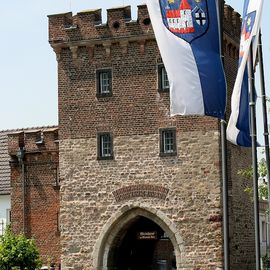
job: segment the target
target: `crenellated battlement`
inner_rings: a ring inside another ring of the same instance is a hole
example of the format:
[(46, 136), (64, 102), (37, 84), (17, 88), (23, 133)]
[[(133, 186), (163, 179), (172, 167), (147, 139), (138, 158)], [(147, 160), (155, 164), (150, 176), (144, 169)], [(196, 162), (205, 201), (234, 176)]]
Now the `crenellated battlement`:
[(85, 46), (91, 49), (96, 45), (105, 45), (107, 52), (110, 46), (114, 43), (128, 44), (130, 42), (152, 39), (154, 39), (154, 36), (146, 5), (139, 5), (137, 11), (137, 20), (132, 21), (131, 16), (131, 7), (127, 6), (112, 8), (107, 10), (107, 22), (103, 25), (102, 20), (101, 9), (89, 10), (80, 12), (74, 15), (70, 12), (61, 14), (49, 15), (49, 41), (58, 56), (60, 55), (61, 49), (69, 47), (73, 54), (73, 58), (77, 58), (77, 51), (79, 47)]
[(237, 42), (239, 42), (240, 35), (241, 29), (241, 24), (242, 22), (240, 14), (234, 10), (231, 6), (225, 4), (224, 9), (224, 30), (225, 34), (229, 35), (231, 38), (236, 39)]
[(8, 134), (8, 151), (11, 156), (16, 156), (19, 149), (24, 149), (25, 153), (36, 153), (58, 151), (58, 127), (47, 127), (45, 128), (30, 129), (14, 131)]
[[(123, 53), (127, 53), (129, 42), (138, 42), (142, 54), (145, 50), (145, 41), (154, 39), (154, 35), (146, 4), (137, 6), (137, 20), (131, 20), (131, 6), (125, 6), (107, 9), (107, 19), (106, 23), (102, 23), (102, 9), (96, 9), (81, 11), (74, 15), (71, 12), (59, 14), (49, 15), (49, 41), (55, 52), (59, 61), (61, 57), (62, 48), (69, 48), (72, 54), (72, 58), (76, 61), (79, 57), (79, 48), (86, 47), (89, 55), (89, 60), (93, 57), (96, 45), (102, 45), (108, 57), (110, 56), (112, 45), (119, 44), (122, 48)], [(231, 43), (236, 47), (238, 46), (241, 26), (241, 18), (239, 13), (235, 12), (231, 6), (225, 4), (224, 9), (224, 38), (227, 44)]]
[(239, 53), (239, 48), (241, 29), (241, 24), (242, 22), (240, 14), (234, 10), (231, 6), (225, 4), (224, 9), (224, 22), (223, 20), (224, 30), (223, 42), (224, 54), (225, 54), (233, 59), (238, 59)]

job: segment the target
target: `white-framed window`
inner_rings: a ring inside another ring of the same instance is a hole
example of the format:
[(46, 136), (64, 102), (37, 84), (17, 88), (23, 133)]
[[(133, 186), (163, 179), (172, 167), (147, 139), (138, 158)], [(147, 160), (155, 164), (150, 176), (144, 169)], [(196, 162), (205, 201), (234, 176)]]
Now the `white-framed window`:
[(100, 93), (102, 94), (106, 94), (110, 93), (110, 83), (109, 74), (107, 72), (103, 72), (101, 73), (100, 74)]
[(176, 155), (176, 129), (174, 128), (170, 128), (166, 129), (160, 129), (160, 154), (161, 156), (172, 155)]
[(168, 89), (169, 87), (169, 82), (167, 72), (164, 66), (161, 70), (162, 82), (162, 89)]
[(1, 218), (0, 221), (0, 236), (4, 234), (6, 227), (6, 226), (10, 224), (11, 220), (11, 213), (10, 209), (6, 209), (6, 214), (5, 218)]
[(111, 69), (102, 69), (96, 71), (97, 77), (97, 96), (111, 96), (112, 94), (112, 74)]
[(158, 78), (159, 90), (162, 91), (169, 91), (169, 82), (167, 72), (163, 64), (159, 64), (161, 65), (158, 65)]
[(99, 133), (98, 136), (98, 158), (101, 159), (112, 159), (113, 157), (113, 148), (112, 135), (109, 133)]

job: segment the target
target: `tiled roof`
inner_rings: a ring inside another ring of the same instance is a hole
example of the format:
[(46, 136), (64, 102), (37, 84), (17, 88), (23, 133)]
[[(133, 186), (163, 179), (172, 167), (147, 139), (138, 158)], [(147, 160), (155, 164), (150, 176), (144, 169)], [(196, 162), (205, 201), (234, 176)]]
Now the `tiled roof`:
[(8, 145), (8, 131), (0, 131), (0, 194), (9, 194), (10, 192), (10, 171), (9, 162)]

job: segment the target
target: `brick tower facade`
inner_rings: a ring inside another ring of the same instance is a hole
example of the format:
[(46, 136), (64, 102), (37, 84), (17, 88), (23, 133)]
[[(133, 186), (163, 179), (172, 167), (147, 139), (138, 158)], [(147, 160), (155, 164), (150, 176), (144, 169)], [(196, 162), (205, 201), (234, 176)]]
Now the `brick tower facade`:
[[(182, 117), (170, 117), (168, 83), (160, 54), (154, 36), (146, 5), (139, 5), (137, 21), (131, 21), (131, 11), (129, 6), (107, 10), (107, 23), (102, 25), (101, 10), (89, 10), (73, 15), (68, 13), (49, 16), (49, 41), (57, 56), (59, 80), (59, 161), (61, 185), (60, 219), (61, 229), (61, 261), (63, 270), (160, 269), (211, 270), (223, 269), (221, 149), (219, 121), (213, 118), (196, 116)], [(232, 270), (254, 269), (254, 243), (252, 205), (244, 190), (246, 182), (237, 176), (237, 170), (249, 165), (250, 157), (247, 150), (229, 145), (228, 154), (230, 189), (230, 241)], [(237, 71), (237, 57), (241, 22), (238, 14), (226, 5), (224, 23), (225, 67), (230, 91)], [(146, 245), (145, 254), (140, 253)]]

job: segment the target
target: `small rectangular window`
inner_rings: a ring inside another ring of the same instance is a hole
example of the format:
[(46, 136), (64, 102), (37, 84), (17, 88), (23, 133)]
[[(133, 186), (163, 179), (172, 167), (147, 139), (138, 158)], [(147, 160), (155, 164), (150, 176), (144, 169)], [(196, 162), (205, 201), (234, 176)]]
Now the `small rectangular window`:
[(160, 132), (160, 155), (163, 156), (167, 156), (176, 155), (176, 130), (171, 128), (169, 129), (161, 129)]
[(56, 216), (57, 228), (57, 232), (60, 232), (61, 229), (60, 224), (60, 213), (58, 212), (57, 211)]
[(53, 181), (53, 186), (56, 188), (60, 188), (60, 183), (59, 170), (58, 166), (54, 168), (52, 168), (52, 173), (54, 174)]
[(98, 70), (96, 71), (97, 77), (96, 76), (97, 84), (97, 96), (111, 96), (112, 94), (112, 73), (110, 69), (105, 69), (107, 70)]
[(112, 137), (110, 133), (101, 133), (99, 134), (98, 135), (98, 158), (101, 159), (112, 159), (113, 157), (113, 148)]
[(159, 90), (162, 91), (169, 91), (169, 82), (167, 72), (163, 64), (158, 66), (158, 74)]

